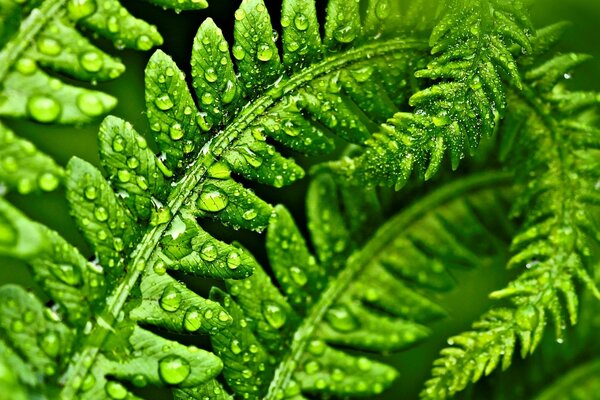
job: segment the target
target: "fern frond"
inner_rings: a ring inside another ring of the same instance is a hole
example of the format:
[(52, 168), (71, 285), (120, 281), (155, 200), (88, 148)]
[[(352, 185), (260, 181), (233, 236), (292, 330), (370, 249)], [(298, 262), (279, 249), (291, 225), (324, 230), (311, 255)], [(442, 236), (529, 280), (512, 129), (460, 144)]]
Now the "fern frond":
[[(134, 17), (116, 0), (48, 0), (44, 1), (32, 0), (16, 2), (11, 0), (1, 0), (0, 5), (0, 112), (0, 118), (26, 118), (42, 124), (80, 124), (89, 122), (108, 113), (116, 104), (116, 98), (102, 92), (68, 84), (62, 78), (72, 78), (79, 81), (92, 83), (114, 79), (124, 73), (124, 65), (116, 58), (101, 50), (85, 36), (80, 33), (82, 29), (113, 41), (116, 47), (146, 50), (163, 43), (163, 39), (154, 26)], [(7, 189), (14, 189), (24, 194), (40, 189), (44, 191), (54, 190), (64, 174), (61, 168), (32, 148), (28, 142), (15, 139), (10, 149), (1, 149), (12, 152), (17, 146), (26, 146), (39, 157), (46, 158), (45, 165), (29, 166), (18, 164), (27, 170), (15, 174), (10, 171), (10, 166), (0, 170), (0, 184)], [(152, 0), (159, 5), (180, 9), (206, 8), (206, 0)], [(2, 136), (13, 135), (7, 132), (5, 127), (0, 127)], [(38, 167), (40, 171), (29, 171)]]
[(591, 399), (597, 399), (600, 388), (600, 382), (599, 378), (600, 372), (600, 361), (596, 359), (588, 362), (570, 371), (563, 376), (534, 398), (537, 400), (568, 399), (576, 400)]
[(477, 149), (482, 135), (491, 135), (496, 127), (498, 119), (503, 116), (506, 104), (506, 87), (521, 87), (521, 78), (514, 59), (516, 52), (531, 50), (529, 34), (531, 27), (520, 1), (492, 0), (471, 1), (453, 0), (444, 2), (443, 12), (439, 21), (432, 31), (429, 42), (433, 56), (427, 67), (416, 72), (415, 77), (427, 80), (428, 86), (411, 96), (409, 102), (413, 112), (399, 111), (381, 125), (380, 129), (368, 140), (363, 154), (355, 158), (335, 162), (330, 165), (342, 175), (350, 175), (360, 179), (366, 184), (376, 184), (401, 188), (415, 170), (421, 178), (430, 179), (439, 169), (445, 154), (449, 152), (452, 168), (456, 169), (461, 159), (468, 153), (473, 154)]
[(521, 159), (516, 168), (523, 186), (515, 204), (516, 212), (524, 217), (524, 224), (512, 244), (513, 256), (507, 266), (524, 268), (523, 272), (504, 289), (492, 293), (491, 298), (508, 299), (509, 307), (492, 309), (473, 325), (473, 330), (450, 339), (451, 347), (443, 350), (433, 369), (433, 376), (423, 393), (424, 398), (444, 398), (461, 390), (470, 382), (490, 373), (501, 363), (504, 370), (509, 366), (516, 345), (519, 341), (522, 358), (534, 351), (541, 339), (549, 316), (555, 326), (557, 341), (562, 342), (567, 318), (571, 324), (577, 323), (578, 303), (576, 280), (589, 287), (597, 298), (600, 294), (587, 270), (587, 263), (591, 250), (598, 237), (593, 215), (598, 204), (598, 147), (600, 143), (600, 132), (586, 112), (598, 104), (599, 95), (566, 91), (560, 81), (564, 75), (588, 57), (573, 54), (541, 57), (560, 31), (561, 26), (554, 26), (539, 32), (541, 45), (535, 47), (533, 57), (525, 57), (522, 63), (525, 77), (522, 93), (512, 95), (509, 118), (505, 127), (509, 143), (519, 138), (515, 147), (520, 149)]
[[(276, 207), (276, 216), (271, 220), (267, 236), (267, 251), (275, 280), (259, 267), (251, 277), (242, 281), (228, 281), (228, 294), (216, 288), (211, 292), (211, 298), (220, 302), (235, 320), (232, 326), (212, 336), (213, 347), (224, 362), (224, 376), (235, 397), (258, 399), (272, 399), (284, 397), (303, 398), (308, 395), (341, 396), (374, 396), (389, 386), (397, 374), (391, 367), (363, 356), (351, 354), (338, 348), (380, 352), (399, 351), (428, 337), (429, 331), (423, 324), (444, 316), (444, 310), (427, 298), (429, 292), (450, 289), (454, 283), (449, 273), (451, 268), (479, 266), (488, 257), (504, 255), (501, 235), (491, 233), (490, 227), (503, 217), (506, 201), (498, 192), (507, 175), (494, 173), (470, 177), (443, 187), (392, 218), (366, 243), (357, 242), (355, 228), (360, 224), (368, 224), (378, 213), (377, 197), (372, 193), (361, 194), (350, 188), (337, 185), (329, 175), (319, 175), (311, 182), (307, 202), (308, 226), (317, 256), (313, 255), (288, 211), (280, 206)], [(181, 400), (194, 397), (189, 391), (178, 394)], [(457, 228), (459, 224), (471, 227), (468, 231)], [(362, 221), (352, 210), (361, 210)]]

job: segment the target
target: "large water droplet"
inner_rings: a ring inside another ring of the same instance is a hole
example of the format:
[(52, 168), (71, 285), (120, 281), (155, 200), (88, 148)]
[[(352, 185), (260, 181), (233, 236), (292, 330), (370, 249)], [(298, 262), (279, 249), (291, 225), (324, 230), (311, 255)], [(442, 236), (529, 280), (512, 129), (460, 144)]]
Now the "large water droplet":
[(245, 56), (245, 50), (239, 45), (235, 45), (232, 50), (233, 56), (238, 60), (243, 60)]
[(336, 40), (341, 43), (348, 43), (352, 42), (355, 38), (356, 37), (356, 33), (354, 29), (350, 26), (346, 26), (338, 28), (334, 31), (333, 35)]
[(233, 339), (231, 343), (230, 348), (233, 354), (240, 354), (242, 350), (240, 345), (240, 341), (236, 339)]
[(101, 55), (97, 52), (93, 51), (86, 51), (79, 57), (79, 61), (83, 69), (89, 72), (96, 72), (100, 71), (103, 65), (103, 59)]
[(222, 162), (217, 162), (210, 166), (208, 170), (208, 173), (211, 178), (218, 179), (225, 179), (229, 178), (231, 174), (231, 170), (230, 168), (226, 163)]
[(161, 110), (166, 111), (172, 108), (174, 105), (171, 99), (167, 93), (156, 98), (154, 102), (157, 107)]
[(76, 21), (77, 20), (87, 17), (91, 15), (96, 11), (97, 7), (95, 0), (70, 0), (67, 4), (67, 11), (70, 18)]
[(233, 270), (233, 269), (237, 269), (240, 265), (242, 260), (241, 256), (238, 252), (234, 251), (233, 251), (228, 255), (226, 263), (228, 267), (229, 268)]
[(244, 10), (240, 8), (241, 9), (237, 9), (234, 14), (235, 19), (239, 21), (243, 20), (245, 18), (246, 14)]
[(86, 115), (93, 117), (101, 115), (105, 112), (105, 108), (103, 103), (101, 99), (96, 93), (85, 92), (78, 95), (76, 100), (76, 104), (79, 109)]
[(177, 141), (183, 138), (184, 134), (181, 124), (177, 123), (174, 123), (169, 129), (169, 134), (172, 140)]
[(106, 221), (108, 218), (108, 213), (105, 207), (100, 206), (95, 208), (94, 213), (95, 218), (99, 221), (102, 222)]
[(221, 99), (223, 103), (224, 104), (228, 104), (232, 102), (234, 100), (237, 93), (237, 88), (232, 80), (228, 80), (226, 83)]
[(128, 396), (128, 394), (127, 390), (121, 383), (113, 381), (108, 381), (105, 387), (106, 392), (109, 397), (113, 399), (119, 400), (124, 399)]
[(172, 385), (176, 385), (181, 383), (187, 378), (191, 371), (190, 365), (187, 361), (180, 357), (175, 355), (169, 355), (161, 360), (159, 363), (159, 373), (163, 381), (168, 384)]
[(60, 182), (58, 177), (55, 175), (51, 173), (44, 173), (38, 177), (38, 184), (40, 188), (44, 191), (51, 191), (57, 188)]
[(41, 341), (41, 346), (40, 346), (47, 355), (53, 358), (58, 355), (61, 348), (60, 338), (56, 333), (51, 332), (44, 335)]
[(262, 304), (262, 313), (269, 325), (276, 329), (280, 328), (285, 324), (287, 316), (285, 312), (281, 306), (275, 302), (270, 300), (265, 300)]
[(202, 247), (200, 251), (200, 257), (204, 260), (209, 262), (214, 261), (217, 257), (218, 253), (217, 248), (213, 243), (210, 242), (206, 242)]
[(198, 309), (192, 306), (186, 313), (184, 317), (184, 328), (190, 332), (194, 332), (201, 328), (201, 317), (200, 313)]
[(69, 264), (60, 264), (52, 266), (52, 273), (61, 281), (70, 286), (75, 286), (81, 284), (81, 275), (79, 269)]
[(318, 362), (313, 360), (310, 361), (305, 364), (305, 365), (304, 369), (307, 374), (311, 375), (316, 373), (320, 370), (320, 366)]
[(38, 122), (47, 123), (57, 120), (61, 113), (61, 107), (59, 103), (51, 97), (46, 95), (33, 95), (27, 102), (27, 110), (30, 117), (38, 121)]
[(528, 305), (521, 305), (517, 310), (515, 314), (515, 319), (518, 325), (522, 330), (529, 331), (533, 331), (537, 327), (538, 323), (538, 315), (537, 311), (534, 306)]
[(243, 219), (250, 221), (251, 220), (255, 219), (257, 215), (257, 211), (254, 209), (249, 209), (242, 214)]
[(379, 0), (375, 8), (375, 13), (378, 19), (386, 19), (389, 15), (389, 11), (390, 7), (389, 4), (389, 0)]
[(307, 277), (303, 270), (298, 267), (294, 266), (290, 268), (290, 275), (293, 281), (299, 286), (304, 286), (307, 282)]
[(294, 24), (297, 29), (301, 31), (305, 31), (308, 27), (308, 19), (305, 15), (301, 13), (297, 13), (294, 19)]
[(37, 47), (39, 51), (43, 54), (50, 56), (55, 56), (61, 53), (62, 49), (62, 45), (55, 39), (47, 37), (43, 37), (37, 40)]
[(345, 306), (335, 306), (330, 309), (326, 314), (326, 319), (333, 328), (341, 332), (347, 332), (355, 330), (359, 325), (356, 319), (349, 311)]
[(213, 68), (209, 68), (205, 70), (204, 76), (207, 81), (212, 83), (217, 81), (218, 77), (216, 70)]
[(197, 207), (201, 210), (209, 212), (217, 212), (223, 210), (227, 206), (228, 202), (228, 197), (217, 188), (215, 186), (211, 186), (205, 191), (201, 193), (197, 202)]
[(274, 51), (273, 51), (272, 47), (267, 44), (262, 44), (258, 46), (257, 54), (257, 58), (261, 61), (266, 62), (270, 60), (273, 56)]
[(177, 288), (172, 285), (170, 285), (165, 288), (159, 301), (160, 306), (167, 312), (173, 312), (179, 309), (181, 302), (181, 295), (177, 289)]

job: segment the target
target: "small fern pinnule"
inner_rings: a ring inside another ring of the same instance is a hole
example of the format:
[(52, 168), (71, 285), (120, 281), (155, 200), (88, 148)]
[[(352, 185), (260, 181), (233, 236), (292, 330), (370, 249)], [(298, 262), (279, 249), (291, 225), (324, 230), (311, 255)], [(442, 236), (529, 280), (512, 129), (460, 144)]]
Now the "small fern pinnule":
[[(94, 83), (115, 79), (123, 73), (125, 68), (121, 61), (103, 51), (80, 32), (84, 30), (111, 40), (117, 48), (148, 50), (163, 43), (163, 39), (155, 27), (131, 15), (118, 0), (26, 0), (22, 1), (2, 0), (0, 4), (0, 118), (15, 119), (28, 119), (43, 124), (86, 124), (108, 113), (116, 105), (117, 99), (105, 93), (66, 83), (67, 78)], [(41, 153), (28, 141), (18, 138), (4, 125), (0, 123), (0, 158), (8, 161), (0, 164), (0, 191), (16, 190), (23, 194), (39, 191), (50, 191), (59, 186), (64, 175), (63, 169)], [(182, 9), (198, 9), (207, 7), (205, 0), (152, 0), (161, 6)], [(34, 158), (41, 163), (33, 163)]]
[[(330, 175), (319, 175), (312, 180), (307, 199), (308, 225), (316, 257), (286, 209), (279, 205), (268, 229), (266, 245), (274, 280), (259, 266), (251, 277), (242, 281), (227, 281), (228, 293), (216, 288), (211, 293), (211, 298), (221, 303), (234, 320), (232, 326), (212, 336), (213, 347), (224, 364), (224, 377), (233, 396), (255, 399), (300, 398), (307, 395), (350, 397), (377, 395), (389, 386), (397, 375), (394, 369), (367, 356), (353, 355), (339, 347), (356, 351), (385, 352), (402, 350), (421, 341), (429, 335), (429, 329), (422, 325), (445, 315), (444, 309), (427, 298), (431, 293), (447, 290), (455, 286), (450, 271), (457, 267), (479, 267), (489, 259), (504, 259), (511, 231), (492, 233), (491, 227), (506, 219), (507, 202), (505, 189), (510, 175), (492, 172), (471, 176), (443, 186), (390, 219), (366, 242), (359, 239), (377, 218), (380, 208), (373, 192), (357, 193), (356, 189), (337, 184)], [(210, 389), (202, 387), (178, 391), (178, 399), (200, 398)], [(470, 225), (468, 231), (457, 228), (464, 224)], [(224, 390), (221, 396), (214, 399), (229, 398)]]
[(420, 178), (429, 179), (439, 170), (445, 154), (449, 152), (452, 168), (456, 169), (461, 159), (468, 153), (475, 154), (482, 136), (489, 136), (494, 132), (498, 121), (504, 114), (507, 87), (521, 87), (521, 78), (515, 60), (515, 54), (531, 50), (530, 38), (531, 24), (521, 1), (493, 0), (466, 1), (462, 0), (444, 1), (440, 19), (433, 29), (429, 40), (432, 56), (426, 68), (418, 70), (415, 75), (429, 84), (411, 96), (409, 102), (413, 112), (403, 110), (390, 117), (367, 142), (364, 153), (355, 158), (343, 160), (330, 164), (339, 174), (352, 176), (360, 179), (366, 184), (375, 184), (402, 188), (415, 169)]
[[(576, 54), (546, 55), (547, 51), (560, 36), (565, 24), (559, 24), (540, 30), (532, 55), (523, 57), (521, 62), (524, 76), (523, 91), (511, 95), (510, 114), (504, 125), (504, 156), (517, 163), (518, 179), (522, 186), (514, 210), (524, 218), (523, 226), (512, 242), (513, 256), (508, 264), (508, 268), (523, 268), (523, 272), (504, 289), (492, 293), (491, 298), (508, 300), (509, 307), (494, 308), (473, 325), (473, 329), (448, 340), (451, 347), (443, 350), (433, 369), (433, 376), (422, 393), (424, 398), (446, 398), (463, 389), (471, 381), (476, 381), (484, 374), (490, 374), (500, 362), (503, 369), (508, 368), (518, 339), (523, 357), (534, 351), (542, 338), (548, 319), (552, 319), (558, 343), (562, 342), (567, 320), (572, 324), (577, 323), (578, 297), (575, 281), (579, 280), (600, 299), (600, 294), (590, 275), (588, 262), (594, 243), (598, 242), (598, 228), (593, 215), (599, 202), (597, 183), (600, 177), (597, 154), (600, 143), (600, 134), (592, 111), (597, 107), (599, 96), (597, 92), (570, 92), (559, 81), (574, 67), (586, 60), (588, 56)], [(509, 158), (511, 144), (514, 150), (519, 149), (519, 154)]]

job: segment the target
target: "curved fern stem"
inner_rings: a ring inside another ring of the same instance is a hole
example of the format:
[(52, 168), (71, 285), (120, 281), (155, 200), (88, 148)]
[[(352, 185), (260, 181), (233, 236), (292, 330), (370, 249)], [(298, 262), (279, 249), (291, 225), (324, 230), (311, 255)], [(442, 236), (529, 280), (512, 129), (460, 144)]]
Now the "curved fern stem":
[(450, 184), (435, 192), (390, 219), (379, 229), (374, 237), (357, 253), (349, 259), (346, 267), (328, 286), (305, 320), (295, 333), (288, 353), (278, 366), (268, 392), (264, 400), (276, 400), (285, 390), (294, 371), (298, 366), (309, 340), (313, 337), (314, 331), (333, 304), (339, 299), (346, 288), (382, 251), (410, 225), (427, 213), (450, 200), (461, 196), (475, 189), (480, 190), (499, 187), (509, 182), (512, 174), (505, 172), (490, 172), (468, 177)]

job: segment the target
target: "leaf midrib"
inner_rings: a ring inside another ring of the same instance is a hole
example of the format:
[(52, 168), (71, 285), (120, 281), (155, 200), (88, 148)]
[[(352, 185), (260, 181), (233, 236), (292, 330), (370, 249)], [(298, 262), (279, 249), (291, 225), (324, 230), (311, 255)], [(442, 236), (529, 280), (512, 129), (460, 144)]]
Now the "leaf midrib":
[(326, 312), (341, 295), (348, 285), (369, 265), (375, 261), (385, 247), (399, 235), (408, 226), (425, 214), (441, 204), (460, 196), (475, 189), (481, 190), (487, 187), (497, 187), (502, 184), (507, 183), (512, 176), (510, 172), (498, 172), (494, 171), (471, 176), (449, 184), (422, 199), (390, 219), (379, 229), (366, 245), (349, 258), (345, 268), (327, 287), (317, 302), (310, 310), (307, 317), (296, 331), (289, 347), (290, 351), (276, 369), (267, 394), (262, 400), (276, 400), (285, 389), (298, 365), (306, 347), (317, 326), (322, 320)]
[(0, 85), (3, 82), (12, 66), (22, 55), (31, 44), (37, 35), (46, 25), (51, 20), (62, 10), (67, 0), (46, 0), (41, 6), (34, 8), (21, 24), (18, 32), (4, 47), (0, 53)]
[(219, 160), (220, 155), (234, 144), (238, 137), (258, 116), (288, 93), (321, 76), (353, 63), (372, 58), (382, 57), (388, 54), (406, 50), (421, 51), (428, 49), (427, 43), (423, 40), (394, 38), (386, 41), (376, 41), (330, 57), (305, 69), (282, 83), (272, 91), (268, 91), (241, 111), (227, 127), (205, 144), (183, 178), (177, 184), (175, 189), (169, 196), (167, 204), (172, 216), (168, 223), (156, 226), (146, 233), (130, 257), (129, 267), (121, 283), (107, 296), (109, 300), (97, 319), (102, 323), (92, 322), (93, 328), (79, 347), (80, 350), (72, 353), (78, 355), (76, 363), (71, 364), (60, 380), (64, 387), (60, 395), (61, 399), (70, 399), (75, 397), (79, 388), (78, 381), (82, 382), (100, 349), (115, 320), (121, 311), (131, 291), (145, 268), (151, 268), (148, 262), (165, 230), (184, 204), (189, 200), (198, 184), (205, 178), (208, 168)]

